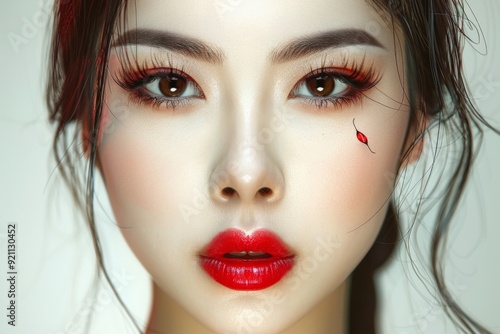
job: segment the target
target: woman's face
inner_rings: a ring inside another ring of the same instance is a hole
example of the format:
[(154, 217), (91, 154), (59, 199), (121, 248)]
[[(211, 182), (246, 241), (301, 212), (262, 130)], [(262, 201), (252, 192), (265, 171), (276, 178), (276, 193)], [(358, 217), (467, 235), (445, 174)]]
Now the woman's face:
[[(116, 219), (128, 243), (166, 297), (213, 331), (228, 332), (243, 328), (249, 332), (274, 332), (290, 326), (323, 300), (338, 290), (371, 246), (383, 221), (399, 164), (409, 120), (403, 41), (371, 5), (363, 0), (267, 1), (141, 0), (128, 5), (126, 29), (118, 32), (110, 56), (99, 158)], [(248, 242), (264, 234), (271, 234), (284, 246), (268, 245), (263, 241)], [(225, 266), (234, 266), (230, 274), (213, 272)], [(229, 231), (241, 233), (239, 238), (229, 236)], [(212, 261), (217, 266), (207, 269), (207, 261)], [(278, 273), (262, 273), (270, 268)]]

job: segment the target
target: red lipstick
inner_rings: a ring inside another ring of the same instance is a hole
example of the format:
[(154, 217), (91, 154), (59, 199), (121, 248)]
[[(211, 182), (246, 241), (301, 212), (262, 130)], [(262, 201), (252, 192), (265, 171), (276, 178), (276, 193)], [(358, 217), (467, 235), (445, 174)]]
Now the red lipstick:
[(231, 228), (216, 235), (209, 244), (205, 247), (200, 256), (200, 265), (215, 281), (230, 289), (237, 290), (259, 290), (267, 288), (280, 281), (294, 265), (294, 256), (283, 243), (278, 236), (267, 230), (258, 230), (247, 236), (242, 230)]

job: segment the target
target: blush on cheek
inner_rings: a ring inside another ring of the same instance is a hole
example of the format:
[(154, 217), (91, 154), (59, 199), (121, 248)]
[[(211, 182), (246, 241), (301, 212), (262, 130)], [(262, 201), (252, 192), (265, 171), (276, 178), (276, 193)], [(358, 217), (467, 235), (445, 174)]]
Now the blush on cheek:
[(141, 139), (124, 133), (111, 135), (101, 150), (100, 155), (107, 187), (110, 197), (117, 196), (122, 203), (128, 202), (131, 205), (136, 205), (144, 210), (151, 211), (156, 211), (172, 202), (170, 195), (176, 195), (172, 188), (174, 186), (167, 181), (172, 178), (173, 169), (165, 158), (161, 157), (153, 150), (147, 149), (150, 147), (147, 143), (143, 143)]
[(349, 193), (349, 196), (346, 196), (343, 203), (346, 211), (354, 213), (352, 223), (356, 226), (351, 226), (355, 228), (375, 218), (375, 217), (379, 211), (385, 211), (384, 208), (387, 203), (391, 193), (391, 189), (378, 178), (379, 174), (372, 172), (355, 171), (350, 171), (351, 175), (350, 181), (352, 189), (355, 189)]
[[(393, 191), (394, 179), (390, 177), (396, 172), (395, 161), (393, 152), (384, 152), (384, 150), (379, 150), (376, 155), (370, 153), (360, 144), (349, 156), (348, 162), (343, 163), (340, 167), (337, 161), (335, 176), (332, 180), (331, 191), (331, 197), (335, 199), (335, 209), (334, 214), (338, 216), (337, 220), (345, 223), (344, 230), (350, 231), (369, 222), (374, 222), (381, 221), (385, 215), (387, 206)], [(341, 218), (340, 214), (345, 215)]]
[(350, 155), (351, 162), (351, 168), (345, 169), (345, 178), (351, 183), (343, 185), (351, 188), (350, 193), (346, 188), (345, 193), (350, 195), (346, 197), (344, 205), (351, 210), (355, 210), (361, 214), (359, 218), (362, 224), (370, 220), (375, 220), (379, 217), (385, 217), (386, 209), (391, 199), (394, 189), (399, 166), (399, 159), (403, 145), (406, 129), (408, 122), (408, 113), (401, 112), (387, 120), (382, 125), (384, 126), (377, 129), (370, 129), (370, 133), (374, 134), (373, 138), (377, 148), (375, 154), (363, 154), (358, 146), (356, 152)]

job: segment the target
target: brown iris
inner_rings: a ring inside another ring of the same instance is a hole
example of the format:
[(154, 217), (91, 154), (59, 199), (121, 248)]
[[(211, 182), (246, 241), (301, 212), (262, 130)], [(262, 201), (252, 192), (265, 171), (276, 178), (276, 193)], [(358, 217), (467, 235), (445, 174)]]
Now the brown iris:
[(177, 97), (181, 95), (185, 90), (187, 86), (187, 80), (180, 76), (173, 74), (163, 77), (159, 81), (159, 89), (161, 93), (167, 97)]
[(306, 84), (309, 92), (315, 96), (321, 96), (319, 97), (329, 96), (333, 91), (335, 87), (335, 81), (333, 77), (329, 75), (317, 75), (319, 76), (314, 76), (306, 79)]

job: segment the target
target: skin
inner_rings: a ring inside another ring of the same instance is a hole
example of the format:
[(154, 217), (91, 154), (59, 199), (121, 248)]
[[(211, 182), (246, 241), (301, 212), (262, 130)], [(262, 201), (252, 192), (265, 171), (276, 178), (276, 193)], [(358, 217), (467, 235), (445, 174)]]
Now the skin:
[[(223, 64), (215, 64), (164, 49), (147, 46), (127, 46), (129, 56), (136, 57), (139, 63), (150, 62), (151, 55), (181, 67), (199, 86), (205, 96), (173, 109), (137, 104), (115, 80), (125, 59), (122, 46), (113, 48), (110, 56), (106, 103), (103, 113), (99, 161), (116, 219), (128, 243), (154, 280), (154, 301), (147, 333), (345, 333), (350, 274), (372, 245), (385, 216), (409, 126), (409, 109), (405, 93), (405, 60), (398, 31), (393, 32), (379, 12), (364, 1), (318, 0), (314, 1), (264, 0), (240, 1), (222, 8), (212, 1), (175, 1), (144, 0), (129, 4), (126, 29), (143, 28), (174, 32), (212, 45), (224, 55)], [(296, 263), (285, 278), (269, 288), (258, 291), (233, 291), (213, 281), (198, 265), (198, 253), (217, 234), (231, 226), (249, 232), (262, 228), (271, 230), (294, 250)], [(342, 66), (344, 59), (373, 68), (381, 80), (356, 102), (320, 109), (288, 95), (307, 73), (320, 67), (325, 59), (327, 65)], [(371, 34), (383, 46), (355, 45), (328, 49), (279, 64), (271, 64), (269, 53), (296, 38), (320, 32), (347, 28), (361, 29)], [(355, 117), (357, 129), (366, 135), (375, 154), (357, 140), (352, 122)], [(229, 186), (235, 191), (229, 195), (221, 190)], [(258, 192), (264, 187), (271, 189), (269, 193)]]

